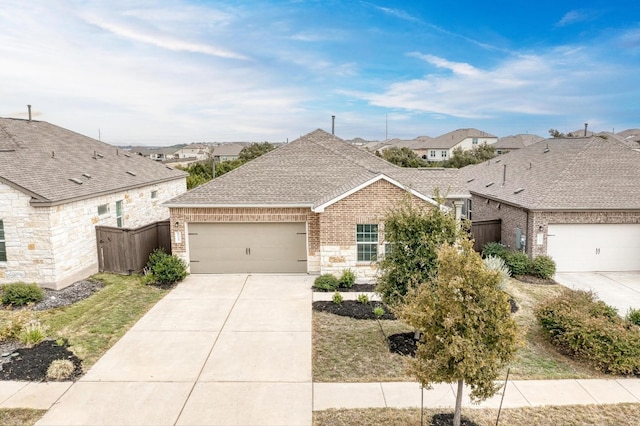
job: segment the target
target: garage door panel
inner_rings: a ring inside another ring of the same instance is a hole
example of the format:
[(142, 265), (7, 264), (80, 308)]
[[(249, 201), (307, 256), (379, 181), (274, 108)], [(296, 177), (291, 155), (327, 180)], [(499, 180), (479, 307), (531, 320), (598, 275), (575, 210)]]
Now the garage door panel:
[(548, 229), (547, 252), (556, 262), (558, 272), (609, 271), (621, 271), (640, 270), (640, 224), (549, 224)]
[(192, 273), (262, 273), (307, 272), (306, 251), (307, 244), (305, 223), (189, 223), (189, 248)]

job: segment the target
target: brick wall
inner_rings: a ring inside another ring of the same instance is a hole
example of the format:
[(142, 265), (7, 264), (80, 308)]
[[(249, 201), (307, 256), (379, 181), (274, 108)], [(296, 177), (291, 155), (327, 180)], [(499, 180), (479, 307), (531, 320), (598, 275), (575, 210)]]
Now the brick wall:
[[(475, 195), (472, 195), (472, 202), (473, 207), (472, 214), (472, 219), (475, 221), (497, 219), (502, 219), (501, 230), (501, 242), (513, 250), (516, 250), (516, 229), (519, 228), (523, 233), (527, 232), (527, 211), (523, 209)], [(527, 237), (527, 253), (531, 253), (531, 238)], [(531, 235), (530, 231), (527, 235)]]
[[(324, 213), (320, 214), (321, 269), (323, 273), (332, 273), (339, 275), (345, 269), (350, 268), (361, 278), (369, 278), (375, 276), (377, 269), (374, 263), (357, 263), (356, 230), (356, 224), (379, 224), (379, 230), (378, 253), (383, 254), (384, 235), (383, 220), (386, 213), (399, 204), (407, 195), (406, 191), (384, 180), (380, 180), (372, 184), (326, 208)], [(417, 204), (428, 206), (433, 206), (415, 197), (411, 199)]]
[[(98, 271), (95, 225), (116, 226), (115, 203), (119, 200), (123, 200), (123, 218), (125, 227), (134, 228), (153, 222), (166, 219), (169, 215), (168, 208), (160, 207), (161, 203), (186, 191), (186, 184), (184, 179), (177, 180), (51, 207), (34, 207), (29, 203), (31, 197), (0, 183), (0, 217), (4, 222), (8, 261), (0, 264), (0, 284), (18, 281), (35, 282), (44, 287), (63, 288)], [(97, 207), (104, 204), (109, 205), (109, 213), (102, 215), (98, 215)], [(157, 198), (151, 198), (151, 191), (156, 191)]]

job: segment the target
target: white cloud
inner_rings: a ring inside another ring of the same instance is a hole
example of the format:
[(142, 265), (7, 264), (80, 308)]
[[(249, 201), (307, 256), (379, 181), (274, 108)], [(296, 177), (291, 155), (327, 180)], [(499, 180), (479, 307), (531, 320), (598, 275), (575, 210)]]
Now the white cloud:
[(562, 27), (589, 20), (591, 18), (591, 14), (583, 10), (573, 10), (566, 13), (555, 25), (557, 27)]

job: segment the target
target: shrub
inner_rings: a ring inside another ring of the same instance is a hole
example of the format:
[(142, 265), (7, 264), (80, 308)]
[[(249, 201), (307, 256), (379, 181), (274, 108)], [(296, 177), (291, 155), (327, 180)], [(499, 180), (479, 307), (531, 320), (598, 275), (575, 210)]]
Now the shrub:
[(2, 286), (2, 302), (4, 305), (23, 306), (32, 303), (36, 303), (42, 301), (44, 298), (44, 290), (34, 283), (30, 284), (22, 282), (18, 282), (14, 283), (6, 284)]
[(147, 266), (149, 273), (153, 278), (151, 281), (161, 284), (172, 284), (183, 280), (187, 275), (185, 262), (176, 256), (165, 253), (163, 249), (156, 249), (150, 254)]
[(369, 301), (369, 299), (367, 295), (365, 294), (359, 294), (357, 298), (357, 301), (362, 304), (367, 304)]
[(493, 255), (491, 255), (483, 259), (483, 261), (487, 269), (494, 271), (499, 272), (500, 276), (499, 288), (504, 289), (506, 283), (510, 276), (510, 270), (503, 259)]
[(628, 312), (627, 313), (625, 318), (632, 323), (638, 326), (640, 326), (640, 309), (636, 309), (630, 308)]
[(511, 272), (511, 275), (515, 276), (524, 275), (528, 273), (530, 269), (531, 261), (525, 253), (519, 252), (509, 252), (504, 260), (507, 266)]
[(314, 281), (314, 287), (320, 290), (327, 291), (335, 291), (339, 285), (339, 281), (334, 275), (327, 273), (328, 274), (323, 274), (317, 277)]
[(347, 270), (344, 270), (339, 280), (339, 287), (344, 288), (350, 288), (354, 285), (356, 277), (354, 272), (350, 269), (345, 269)]
[(332, 300), (334, 304), (341, 304), (343, 301), (343, 297), (340, 292), (336, 291), (335, 291), (333, 295), (333, 296)]
[(378, 306), (373, 309), (373, 312), (377, 319), (381, 317), (386, 313), (383, 307)]
[(546, 337), (561, 351), (579, 360), (585, 361), (601, 372), (614, 374), (640, 374), (640, 330), (617, 315), (617, 311), (603, 302), (595, 299), (593, 293), (581, 291), (567, 291), (561, 295), (546, 301), (534, 311)]
[(492, 256), (494, 257), (505, 258), (509, 252), (506, 246), (498, 242), (489, 242), (484, 245), (482, 252), (483, 257), (488, 257)]
[(17, 336), (20, 341), (21, 342), (29, 347), (38, 344), (46, 338), (46, 327), (41, 324), (39, 320), (32, 320), (25, 325), (20, 331)]
[(531, 264), (530, 273), (535, 276), (542, 279), (548, 279), (552, 278), (555, 273), (556, 267), (554, 260), (550, 257), (545, 255), (541, 255), (534, 258)]
[(4, 320), (0, 329), (0, 340), (11, 339), (17, 339), (22, 329), (30, 322), (34, 319), (33, 313), (27, 310), (22, 310), (13, 312), (5, 322)]
[(51, 380), (66, 380), (70, 378), (74, 372), (75, 367), (72, 361), (60, 359), (52, 361), (47, 370), (47, 378)]

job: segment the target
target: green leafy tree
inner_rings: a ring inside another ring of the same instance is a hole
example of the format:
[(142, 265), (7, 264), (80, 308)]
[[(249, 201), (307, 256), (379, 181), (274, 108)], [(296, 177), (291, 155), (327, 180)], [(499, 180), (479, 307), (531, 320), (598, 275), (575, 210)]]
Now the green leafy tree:
[(437, 248), (444, 243), (452, 244), (462, 236), (461, 224), (456, 221), (453, 212), (444, 211), (437, 207), (422, 207), (413, 205), (409, 196), (403, 202), (389, 212), (384, 219), (384, 232), (387, 249), (385, 255), (378, 263), (380, 274), (377, 281), (376, 291), (381, 295), (384, 302), (392, 306), (399, 302), (409, 289), (428, 281), (434, 276), (436, 269)]
[(494, 383), (501, 369), (514, 357), (519, 345), (516, 323), (511, 316), (508, 295), (499, 289), (500, 273), (486, 269), (479, 254), (474, 251), (470, 241), (462, 239), (454, 245), (443, 245), (437, 251), (437, 275), (428, 283), (411, 289), (395, 313), (402, 319), (421, 332), (415, 359), (410, 363), (410, 370), (425, 388), (434, 383), (446, 383), (457, 382), (456, 402), (454, 416), (454, 425), (460, 426), (462, 396), (464, 383), (471, 387), (470, 398), (475, 401), (487, 399), (499, 390), (499, 386)]
[(263, 142), (261, 143), (254, 143), (250, 145), (245, 147), (240, 151), (239, 155), (239, 159), (244, 163), (254, 159), (271, 151), (276, 148), (268, 142)]
[(236, 159), (232, 160), (225, 161), (218, 163), (214, 166), (216, 167), (216, 172), (215, 177), (218, 177), (244, 164), (243, 160)]
[(493, 146), (483, 143), (483, 144), (475, 146), (470, 150), (464, 150), (460, 147), (454, 149), (451, 159), (443, 164), (445, 167), (454, 168), (461, 168), (468, 165), (480, 163), (488, 160), (496, 156), (495, 149)]
[(556, 138), (564, 138), (566, 135), (563, 133), (557, 130), (552, 128), (548, 132), (551, 137)]
[(398, 166), (411, 168), (426, 167), (427, 163), (416, 154), (410, 148), (404, 147), (391, 147), (382, 151), (381, 157), (386, 160)]

